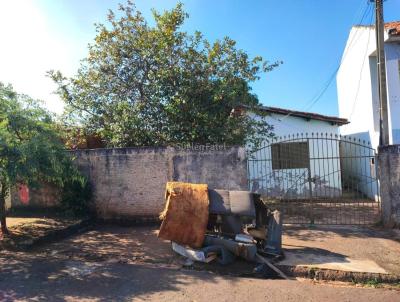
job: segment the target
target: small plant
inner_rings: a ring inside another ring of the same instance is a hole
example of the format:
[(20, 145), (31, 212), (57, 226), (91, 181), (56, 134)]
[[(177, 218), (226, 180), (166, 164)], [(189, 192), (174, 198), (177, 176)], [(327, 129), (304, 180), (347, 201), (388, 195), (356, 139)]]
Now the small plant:
[(365, 286), (376, 287), (378, 287), (381, 283), (378, 279), (374, 278), (374, 279), (369, 280), (364, 283)]
[(358, 280), (353, 279), (352, 282), (355, 285), (359, 284), (359, 285), (367, 287), (372, 287), (376, 288), (377, 287), (381, 287), (383, 283), (379, 280), (376, 278), (373, 279), (365, 280), (356, 281)]
[(62, 191), (61, 206), (66, 213), (67, 214), (71, 214), (77, 216), (86, 216), (90, 213), (90, 209), (89, 205), (92, 194), (91, 186), (87, 179), (83, 178), (84, 179), (74, 179), (67, 182), (63, 185)]

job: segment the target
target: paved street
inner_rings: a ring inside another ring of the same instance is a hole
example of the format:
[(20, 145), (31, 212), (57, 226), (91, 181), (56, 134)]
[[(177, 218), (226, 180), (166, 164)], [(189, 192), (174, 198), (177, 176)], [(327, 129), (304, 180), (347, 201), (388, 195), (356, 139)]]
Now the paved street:
[(169, 244), (156, 238), (154, 228), (144, 228), (99, 227), (94, 230), (65, 240), (45, 246), (30, 253), (0, 252), (0, 301), (129, 301), (133, 300), (172, 301), (331, 301), (400, 301), (400, 291), (387, 289), (364, 288), (352, 286), (316, 284), (308, 280), (296, 281), (271, 280), (235, 277), (227, 275), (223, 276), (209, 272), (184, 269), (176, 260), (175, 255), (171, 253)]

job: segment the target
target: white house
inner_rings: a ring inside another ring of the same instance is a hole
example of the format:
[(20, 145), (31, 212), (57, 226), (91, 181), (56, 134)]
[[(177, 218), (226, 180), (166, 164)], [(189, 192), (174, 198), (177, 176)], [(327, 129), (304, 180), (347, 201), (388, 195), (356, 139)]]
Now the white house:
[[(265, 113), (267, 122), (274, 127), (273, 131), (276, 137), (272, 140), (266, 140), (257, 151), (253, 152), (249, 158), (248, 164), (249, 178), (249, 185), (251, 190), (270, 197), (293, 198), (326, 197), (336, 197), (341, 195), (342, 189), (342, 180), (340, 162), (339, 127), (349, 123), (346, 119), (318, 114), (271, 107), (260, 107), (259, 109)], [(260, 116), (252, 113), (252, 117), (256, 119)]]
[[(348, 119), (350, 123), (340, 128), (340, 133), (344, 135), (352, 135), (371, 142), (371, 146), (376, 149), (379, 143), (379, 108), (376, 47), (375, 30), (374, 26), (365, 26), (360, 25), (352, 27), (350, 32), (345, 49), (343, 53), (340, 67), (337, 76), (337, 86), (339, 113), (340, 116)], [(385, 49), (388, 104), (390, 143), (396, 144), (400, 143), (400, 22), (385, 23), (384, 51)]]
[[(372, 149), (376, 150), (379, 144), (380, 112), (378, 89), (377, 56), (376, 49), (375, 26), (353, 26), (350, 32), (337, 75), (337, 86), (339, 115), (348, 119), (350, 123), (340, 128), (340, 134), (358, 138), (370, 142)], [(389, 139), (391, 144), (400, 144), (400, 22), (385, 23), (384, 47), (386, 68), (389, 127)], [(353, 161), (350, 170), (346, 172), (358, 185), (358, 190), (372, 199), (378, 200), (378, 187), (369, 185), (376, 179), (375, 164), (375, 159), (371, 156), (369, 165)], [(350, 162), (352, 157), (364, 153), (362, 147), (350, 148), (342, 149), (343, 156)]]

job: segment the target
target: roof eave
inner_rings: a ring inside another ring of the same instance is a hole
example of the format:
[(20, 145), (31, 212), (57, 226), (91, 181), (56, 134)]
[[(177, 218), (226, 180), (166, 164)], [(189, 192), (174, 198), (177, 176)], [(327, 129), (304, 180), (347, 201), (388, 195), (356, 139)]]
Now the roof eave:
[[(258, 109), (265, 112), (282, 115), (289, 116), (291, 116), (308, 120), (316, 120), (325, 122), (340, 126), (345, 125), (350, 123), (347, 119), (329, 116), (325, 116), (320, 114), (303, 112), (291, 110), (280, 108), (261, 106)], [(249, 109), (249, 107), (245, 106), (242, 107)]]

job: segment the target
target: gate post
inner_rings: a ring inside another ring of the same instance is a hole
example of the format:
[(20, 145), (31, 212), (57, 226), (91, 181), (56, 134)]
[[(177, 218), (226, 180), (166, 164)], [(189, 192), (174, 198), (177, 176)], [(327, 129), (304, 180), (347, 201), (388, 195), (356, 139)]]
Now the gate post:
[[(314, 216), (313, 206), (312, 189), (312, 180), (311, 167), (311, 163), (309, 159), (308, 165), (308, 169), (307, 167), (308, 173), (308, 180), (310, 205), (310, 225), (314, 225), (315, 221)], [(307, 143), (309, 147), (310, 145), (310, 141), (307, 137)]]
[(381, 217), (384, 227), (391, 228), (400, 226), (400, 145), (389, 145), (385, 146), (379, 147), (378, 152), (378, 178), (380, 183), (381, 201)]

